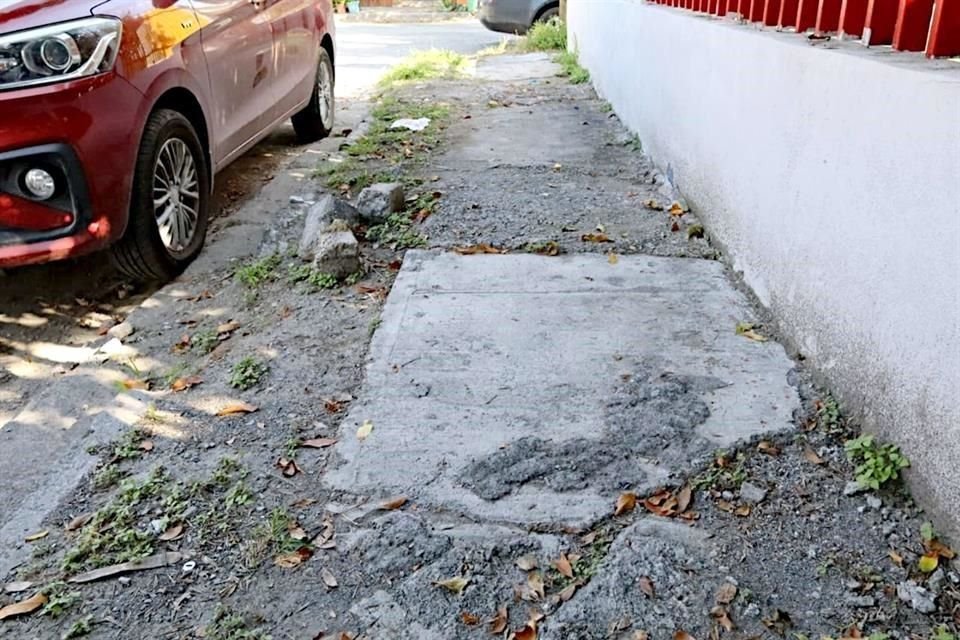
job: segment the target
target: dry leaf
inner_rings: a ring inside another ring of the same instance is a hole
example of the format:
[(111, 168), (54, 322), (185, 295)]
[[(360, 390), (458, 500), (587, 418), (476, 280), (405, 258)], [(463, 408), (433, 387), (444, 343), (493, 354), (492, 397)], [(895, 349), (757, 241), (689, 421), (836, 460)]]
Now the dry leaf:
[(184, 526), (181, 522), (170, 527), (162, 534), (158, 538), (159, 541), (167, 542), (177, 540), (183, 536)]
[(514, 632), (513, 636), (515, 640), (536, 640), (537, 634), (536, 626), (529, 622), (523, 629)]
[(737, 507), (736, 508), (733, 513), (740, 517), (746, 517), (750, 515), (751, 511), (751, 505), (744, 504)]
[(649, 635), (647, 631), (643, 630), (635, 630), (631, 640), (649, 640)]
[(476, 626), (480, 621), (480, 617), (474, 614), (465, 611), (460, 614), (461, 621), (466, 625), (469, 626)]
[(788, 628), (792, 626), (792, 620), (788, 613), (777, 608), (770, 617), (762, 619), (761, 622), (768, 628), (781, 635), (785, 634)]
[(336, 578), (331, 571), (330, 571), (325, 567), (321, 569), (321, 577), (324, 583), (328, 588), (333, 589), (338, 587), (338, 582)]
[(527, 585), (530, 591), (535, 595), (538, 600), (543, 598), (545, 593), (545, 589), (542, 575), (538, 572), (535, 571), (528, 574)]
[(617, 264), (619, 260), (617, 254), (616, 254), (612, 252), (608, 254), (608, 263), (612, 265), (613, 265)]
[(733, 601), (737, 594), (738, 590), (737, 586), (730, 582), (724, 582), (718, 589), (715, 596), (715, 600), (717, 604), (724, 605), (730, 604)]
[(692, 493), (692, 488), (688, 485), (684, 485), (678, 493), (677, 496), (677, 509), (678, 513), (683, 513), (688, 509), (692, 501), (693, 494)]
[(781, 451), (775, 444), (769, 441), (765, 440), (758, 443), (757, 450), (762, 453), (772, 456), (780, 456)]
[(646, 576), (642, 576), (639, 580), (639, 585), (642, 592), (650, 598), (655, 598), (655, 588), (653, 583), (651, 579)]
[(303, 471), (297, 464), (295, 460), (283, 457), (279, 457), (274, 465), (283, 472), (281, 473), (286, 477), (292, 477)]
[(149, 439), (145, 439), (139, 443), (138, 447), (141, 451), (148, 452), (153, 451), (155, 445), (153, 441)]
[(535, 245), (531, 249), (533, 253), (540, 255), (544, 255), (553, 257), (557, 256), (561, 253), (561, 249), (557, 242), (553, 241), (549, 241), (544, 243)]
[(598, 535), (597, 531), (592, 531), (582, 536), (580, 540), (582, 544), (586, 545), (590, 545), (594, 543)]
[(373, 424), (371, 421), (367, 420), (359, 427), (356, 434), (358, 439), (362, 441), (369, 437), (372, 432), (373, 428)]
[(676, 221), (674, 221), (671, 226), (671, 232), (679, 232), (681, 228), (680, 224)]
[(552, 565), (564, 576), (571, 579), (574, 577), (573, 569), (570, 562), (565, 554), (561, 554), (558, 560), (553, 561)]
[(473, 245), (457, 247), (452, 248), (454, 252), (461, 255), (486, 254), (504, 254), (508, 251), (504, 249), (500, 249), (486, 243), (481, 243)]
[(807, 444), (804, 449), (803, 456), (805, 460), (813, 464), (817, 465), (821, 465), (825, 463), (825, 460), (815, 451)]
[(583, 242), (604, 243), (609, 243), (613, 241), (606, 234), (601, 232), (595, 233), (589, 233), (581, 235), (581, 239)]
[(920, 557), (918, 564), (918, 568), (925, 573), (931, 573), (937, 569), (939, 562), (939, 556), (926, 554)]
[(678, 217), (683, 215), (685, 211), (682, 205), (678, 202), (674, 201), (671, 205), (668, 211), (670, 215), (676, 216)]
[(379, 508), (381, 510), (394, 510), (399, 509), (405, 505), (408, 501), (408, 498), (404, 496), (398, 496), (382, 503)]
[(72, 577), (67, 582), (74, 583), (86, 583), (126, 573), (159, 568), (178, 563), (184, 558), (183, 554), (176, 552), (169, 552), (153, 555), (139, 561), (130, 561), (101, 568)]
[(683, 630), (677, 630), (673, 635), (673, 640), (695, 640), (695, 638), (687, 632)]
[(295, 521), (290, 521), (287, 526), (287, 532), (290, 538), (299, 541), (305, 540), (308, 536), (307, 532)]
[(716, 505), (719, 509), (728, 513), (732, 513), (735, 508), (733, 504), (725, 500), (717, 500)]
[(291, 508), (298, 509), (302, 509), (317, 503), (319, 501), (314, 498), (304, 498), (294, 502), (291, 506)]
[(622, 492), (616, 503), (614, 514), (615, 517), (631, 511), (636, 507), (637, 495), (633, 492)]
[(24, 540), (28, 543), (34, 542), (42, 539), (48, 536), (50, 531), (45, 530), (28, 536)]
[(216, 415), (222, 417), (240, 414), (248, 414), (258, 411), (258, 407), (254, 405), (241, 401), (228, 404), (219, 410)]
[(930, 555), (934, 555), (948, 559), (953, 559), (956, 554), (952, 549), (935, 538), (924, 542), (924, 546)]
[(327, 438), (317, 438), (305, 440), (300, 443), (301, 447), (321, 449), (329, 447), (337, 443), (337, 439), (333, 438)]
[(233, 332), (240, 328), (240, 323), (235, 321), (230, 321), (219, 325), (216, 329), (216, 334), (228, 334)]
[(38, 593), (33, 596), (20, 602), (16, 603), (0, 608), (0, 620), (31, 613), (43, 606), (48, 602), (47, 596), (42, 593)]
[(569, 585), (558, 594), (558, 596), (561, 602), (566, 602), (570, 600), (575, 594), (577, 588), (577, 584), (575, 583)]
[(497, 611), (494, 617), (488, 621), (488, 629), (491, 634), (498, 635), (504, 632), (508, 623), (508, 612), (506, 606), (501, 606)]
[(340, 412), (343, 408), (344, 403), (335, 399), (328, 399), (324, 401), (325, 409), (330, 413), (336, 413)]
[(671, 492), (665, 489), (660, 489), (654, 494), (644, 500), (644, 507), (650, 512), (662, 517), (672, 517), (677, 515), (679, 501)]
[(898, 567), (902, 567), (904, 560), (902, 556), (898, 552), (894, 550), (889, 550), (888, 554), (892, 562), (894, 562)]
[(643, 203), (645, 207), (652, 210), (661, 211), (663, 210), (663, 205), (658, 202), (657, 200), (653, 199), (649, 199)]
[(93, 515), (93, 513), (86, 513), (75, 517), (65, 526), (65, 531), (74, 531), (81, 528), (88, 522), (89, 522)]
[(526, 571), (530, 571), (537, 568), (537, 560), (532, 554), (528, 554), (521, 557), (516, 560), (516, 564), (521, 570)]
[(436, 581), (432, 584), (443, 588), (455, 594), (460, 595), (468, 584), (470, 580), (460, 577), (454, 577), (440, 581)]
[(147, 381), (136, 379), (125, 379), (121, 383), (125, 390), (149, 390), (149, 384)]
[(725, 607), (719, 605), (712, 608), (711, 615), (725, 631), (730, 632), (734, 629), (734, 625)]
[(190, 376), (183, 378), (178, 378), (171, 383), (170, 389), (175, 392), (180, 392), (198, 385), (204, 381), (198, 376)]
[(275, 565), (282, 568), (293, 568), (310, 559), (313, 555), (313, 551), (308, 546), (304, 546), (294, 552), (277, 556), (274, 560)]

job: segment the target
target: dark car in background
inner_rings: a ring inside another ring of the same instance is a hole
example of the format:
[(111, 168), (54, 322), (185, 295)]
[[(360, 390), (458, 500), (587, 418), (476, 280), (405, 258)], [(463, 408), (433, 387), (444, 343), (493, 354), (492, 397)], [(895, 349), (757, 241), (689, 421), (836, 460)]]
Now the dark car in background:
[(179, 273), (201, 250), (206, 233), (213, 176), (289, 117), (303, 142), (329, 135), (334, 115), (334, 28), (331, 0), (10, 0), (0, 3), (0, 268), (58, 260), (110, 246), (116, 266), (137, 280), (165, 280)]
[(490, 30), (506, 33), (523, 35), (537, 22), (544, 22), (559, 16), (559, 0), (480, 0), (478, 10), (481, 23)]

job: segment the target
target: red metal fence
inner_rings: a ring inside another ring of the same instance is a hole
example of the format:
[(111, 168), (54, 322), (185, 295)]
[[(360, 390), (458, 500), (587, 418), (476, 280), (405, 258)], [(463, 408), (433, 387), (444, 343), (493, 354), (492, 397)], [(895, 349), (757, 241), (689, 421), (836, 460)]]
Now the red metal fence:
[(735, 15), (746, 21), (780, 29), (787, 29), (802, 33), (812, 29), (818, 35), (837, 34), (845, 38), (859, 39), (866, 45), (892, 45), (894, 50), (924, 52), (929, 57), (960, 56), (960, 0), (651, 0), (656, 3), (719, 16)]

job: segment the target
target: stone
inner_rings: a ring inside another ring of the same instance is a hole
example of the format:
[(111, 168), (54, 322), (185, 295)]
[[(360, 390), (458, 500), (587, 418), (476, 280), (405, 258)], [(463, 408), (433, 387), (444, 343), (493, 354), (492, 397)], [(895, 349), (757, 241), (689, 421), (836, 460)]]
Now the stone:
[(868, 507), (874, 510), (879, 510), (882, 506), (882, 501), (879, 497), (872, 495), (866, 497), (866, 502)]
[(855, 481), (856, 480), (847, 482), (844, 488), (843, 492), (845, 496), (852, 496), (866, 492), (870, 488), (862, 486), (859, 482)]
[(124, 321), (112, 327), (107, 331), (107, 335), (122, 341), (131, 336), (135, 331), (135, 329), (129, 321)]
[(405, 201), (404, 191), (402, 185), (398, 183), (376, 183), (362, 190), (357, 198), (356, 207), (362, 217), (372, 224), (381, 224), (386, 221), (390, 214), (399, 212), (404, 209)]
[(867, 608), (874, 607), (876, 603), (875, 599), (871, 596), (847, 596), (846, 602), (852, 606), (860, 608)]
[(942, 589), (946, 576), (943, 568), (939, 568), (931, 574), (927, 581), (927, 587), (934, 595), (938, 595)]
[(767, 497), (767, 490), (757, 485), (745, 481), (740, 488), (740, 498), (744, 501), (753, 504), (759, 504)]
[(326, 231), (344, 231), (349, 230), (350, 226), (359, 222), (359, 212), (350, 204), (331, 195), (325, 195), (309, 208), (299, 246), (298, 255), (305, 260), (312, 260), (314, 256), (315, 246), (320, 235)]
[(929, 591), (912, 580), (900, 582), (897, 586), (897, 595), (900, 600), (906, 603), (913, 609), (919, 612), (928, 614), (935, 612), (937, 608), (934, 601), (934, 597)]
[(312, 250), (314, 267), (317, 271), (329, 274), (338, 279), (342, 279), (360, 271), (359, 245), (352, 232), (348, 231), (322, 232), (317, 238)]

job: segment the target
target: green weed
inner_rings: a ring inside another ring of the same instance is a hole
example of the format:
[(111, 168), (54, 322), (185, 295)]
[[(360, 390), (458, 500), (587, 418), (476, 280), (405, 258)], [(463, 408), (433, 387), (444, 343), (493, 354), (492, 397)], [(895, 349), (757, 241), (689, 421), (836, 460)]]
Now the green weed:
[(549, 21), (535, 23), (528, 32), (524, 44), (524, 48), (528, 51), (542, 51), (565, 50), (567, 47), (567, 32), (566, 25), (558, 18), (554, 18)]
[(845, 448), (848, 458), (857, 465), (855, 475), (857, 482), (862, 486), (876, 490), (887, 483), (899, 479), (901, 470), (910, 466), (909, 460), (903, 455), (897, 446), (889, 443), (883, 444), (877, 443), (873, 435), (863, 435), (845, 443)]
[(216, 613), (213, 622), (204, 629), (204, 637), (208, 640), (270, 640), (270, 636), (254, 628), (263, 623), (260, 618), (250, 619), (233, 612), (227, 608), (219, 607)]
[(256, 386), (269, 371), (268, 365), (248, 355), (235, 364), (232, 370), (230, 381), (230, 385), (241, 390), (246, 390)]
[(554, 59), (561, 67), (560, 76), (567, 77), (570, 83), (575, 84), (582, 84), (590, 81), (590, 73), (579, 64), (578, 57), (576, 53), (568, 51), (564, 51), (556, 55)]
[(269, 281), (274, 279), (274, 272), (280, 266), (282, 259), (279, 254), (273, 254), (252, 261), (240, 267), (235, 271), (235, 275), (240, 282), (249, 288), (254, 289)]
[(312, 290), (333, 289), (338, 285), (338, 280), (334, 275), (316, 270), (312, 265), (306, 264), (296, 265), (290, 267), (288, 278), (291, 283), (306, 283)]
[(217, 332), (213, 329), (208, 328), (199, 331), (190, 337), (190, 349), (202, 355), (210, 354), (220, 342)]
[(88, 635), (92, 631), (93, 621), (93, 615), (89, 614), (75, 621), (63, 637), (66, 640), (70, 640)]
[(47, 615), (57, 619), (82, 600), (80, 591), (70, 591), (67, 583), (61, 581), (52, 583), (43, 588), (42, 592), (48, 599), (41, 611), (41, 615)]
[(380, 88), (388, 88), (398, 83), (438, 79), (455, 78), (463, 76), (468, 61), (466, 57), (461, 54), (447, 50), (430, 49), (432, 50), (415, 52), (396, 65), (380, 79), (379, 84)]
[(738, 490), (747, 478), (744, 466), (746, 458), (743, 453), (739, 453), (733, 459), (724, 451), (717, 451), (714, 457), (714, 461), (709, 468), (697, 475), (692, 482), (695, 489)]

